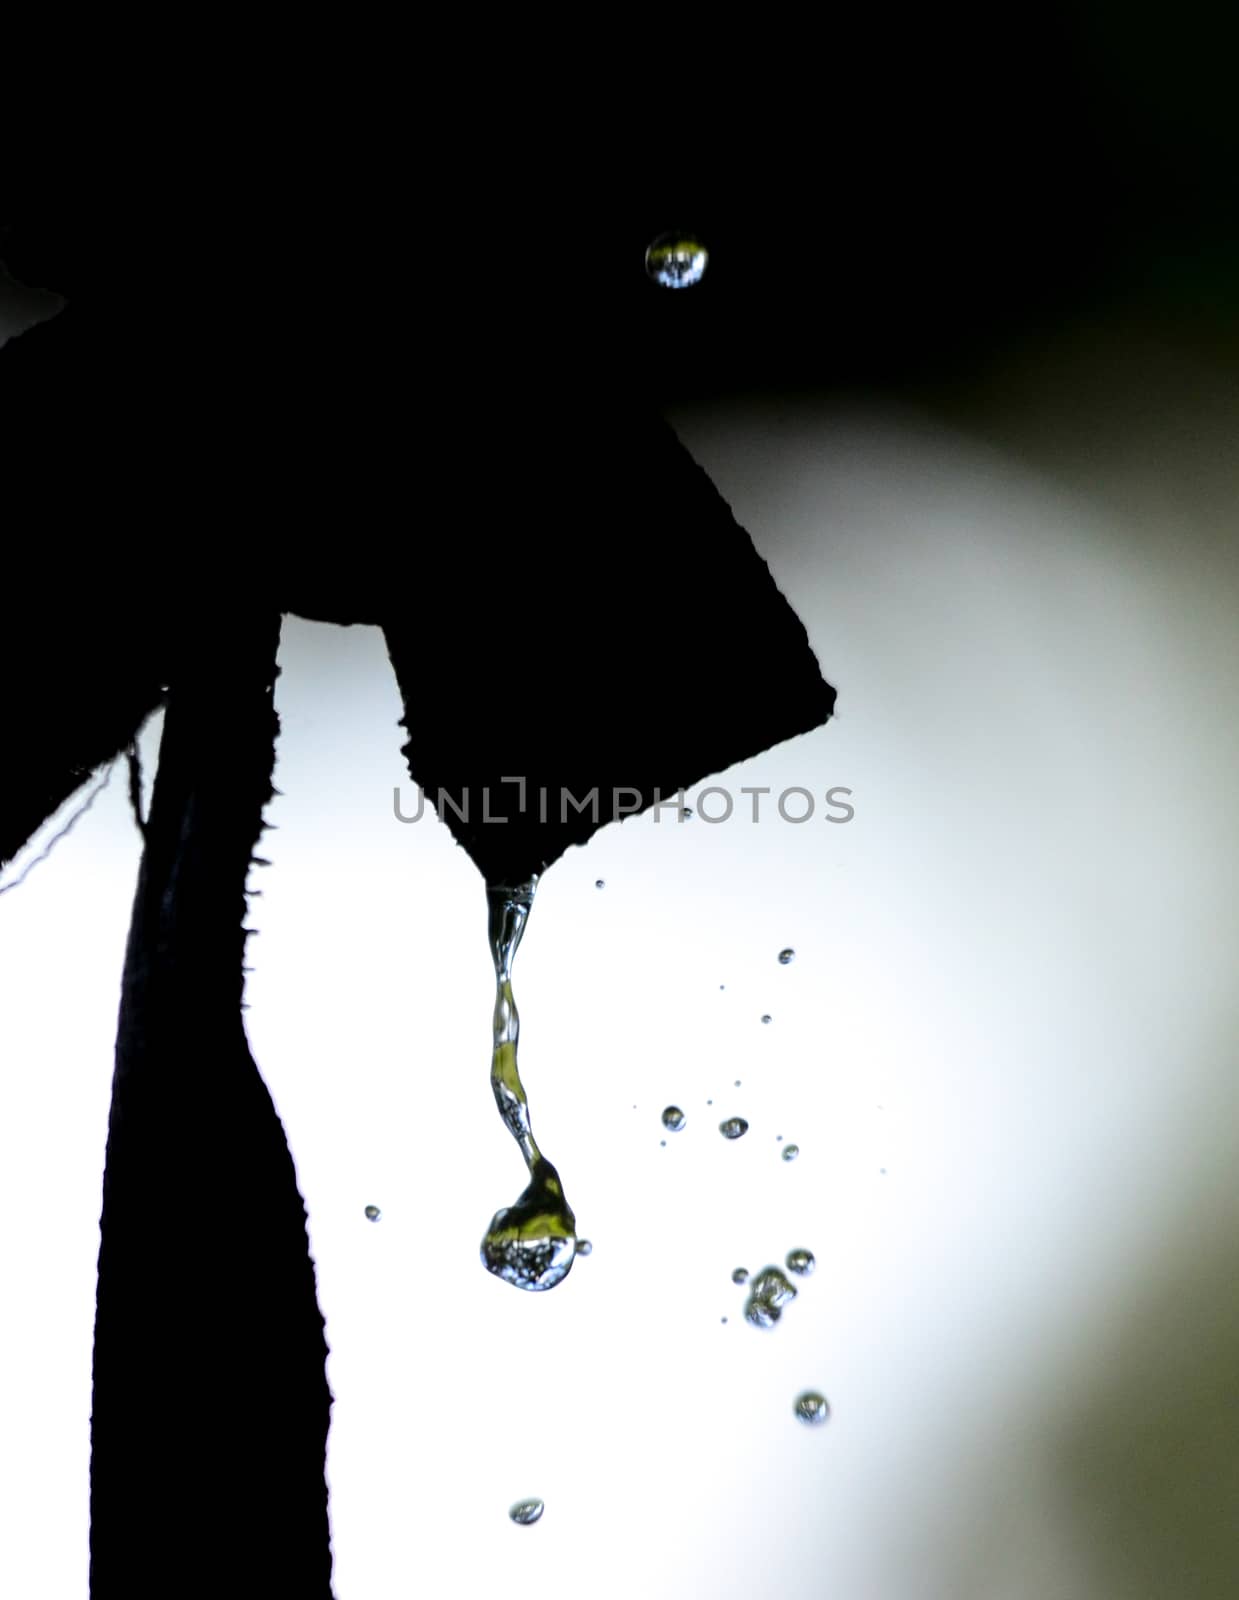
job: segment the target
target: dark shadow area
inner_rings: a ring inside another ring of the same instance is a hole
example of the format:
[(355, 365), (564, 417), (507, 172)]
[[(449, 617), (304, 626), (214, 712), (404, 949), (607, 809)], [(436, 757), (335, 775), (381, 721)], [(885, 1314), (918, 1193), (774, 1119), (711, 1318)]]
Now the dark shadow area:
[[(186, 630), (176, 654), (123, 978), (101, 1223), (92, 1423), (91, 1586), (93, 1595), (278, 1594), (330, 1596), (330, 1565), (324, 1461), (330, 1400), (324, 1370), (326, 1347), (305, 1230), (306, 1218), (283, 1130), (250, 1052), (241, 1018), (245, 881), (270, 788), (277, 722), (273, 706), (279, 615), (242, 608), (220, 613), (211, 631)], [(221, 631), (230, 643), (225, 658), (217, 647)]]

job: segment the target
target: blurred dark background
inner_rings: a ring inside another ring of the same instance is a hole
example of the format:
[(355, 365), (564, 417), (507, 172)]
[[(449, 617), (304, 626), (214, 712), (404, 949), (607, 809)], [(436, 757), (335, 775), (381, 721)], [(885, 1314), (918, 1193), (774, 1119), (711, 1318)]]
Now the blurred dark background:
[[(649, 15), (572, 28), (480, 30), (469, 51), (442, 38), (286, 41), (277, 62), (219, 38), (149, 68), (140, 94), (52, 95), (23, 127), (1, 251), (15, 276), (126, 314), (142, 311), (162, 328), (149, 356), (164, 358), (170, 325), (208, 376), (248, 329), (256, 347), (320, 374), (346, 344), (367, 343), (370, 376), (420, 410), (491, 397), (498, 406), (634, 393), (657, 404), (738, 390), (884, 385), (970, 361), (976, 352), (1120, 301), (1234, 352), (1239, 308), (1239, 123), (1232, 77), (1238, 42), (1234, 8), (1198, 5), (1154, 9), (1088, 1), (1001, 21), (978, 14), (825, 11), (809, 22), (775, 15), (706, 28)], [(659, 231), (694, 229), (712, 253), (705, 281), (687, 293), (658, 289), (643, 274), (643, 250)]]

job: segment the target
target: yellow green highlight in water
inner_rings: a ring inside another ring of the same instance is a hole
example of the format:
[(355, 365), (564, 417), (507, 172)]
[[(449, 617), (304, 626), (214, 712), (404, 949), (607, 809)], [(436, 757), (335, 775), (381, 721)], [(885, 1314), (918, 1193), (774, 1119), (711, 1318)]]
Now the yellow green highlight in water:
[(517, 1287), (535, 1292), (553, 1288), (567, 1275), (577, 1252), (574, 1215), (568, 1204), (556, 1169), (541, 1153), (533, 1137), (527, 1099), (518, 1068), (519, 1017), (512, 990), (512, 965), (530, 912), (537, 883), (536, 876), (519, 885), (488, 884), (489, 932), (496, 977), (491, 1083), (500, 1115), (521, 1149), (530, 1179), (517, 1201), (495, 1213), (481, 1245), (481, 1258), (488, 1271)]

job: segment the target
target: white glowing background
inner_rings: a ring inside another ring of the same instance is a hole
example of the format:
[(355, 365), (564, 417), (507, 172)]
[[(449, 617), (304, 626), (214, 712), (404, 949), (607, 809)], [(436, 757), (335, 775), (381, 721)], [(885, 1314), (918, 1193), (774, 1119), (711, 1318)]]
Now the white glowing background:
[[(524, 1186), (521, 1156), (497, 1117), (488, 1082), (492, 986), (481, 879), (438, 822), (397, 823), (392, 790), (414, 800), (399, 754), (399, 699), (377, 630), (286, 623), (277, 696), (284, 727), (252, 922), (249, 1036), (287, 1131), (308, 1206), (336, 1398), (329, 1463), (339, 1600), (494, 1593), (506, 1600), (779, 1595), (784, 1600), (1031, 1600), (1223, 1593), (1172, 1579), (1176, 1550), (1200, 1583), (1236, 1555), (1209, 1430), (1236, 1427), (1239, 1356), (1239, 1089), (1234, 1064), (1239, 889), (1233, 820), (1239, 641), (1229, 400), (1185, 379), (1205, 418), (1189, 443), (1167, 415), (1125, 421), (1031, 376), (1028, 406), (974, 427), (806, 404), (673, 419), (772, 565), (840, 696), (834, 723), (716, 778), (738, 801), (728, 823), (643, 818), (606, 828), (545, 876), (514, 971), (533, 1124), (595, 1249), (552, 1294), (522, 1295), (485, 1274), (477, 1250), (488, 1218)], [(119, 770), (89, 815), (0, 907), (4, 1071), (0, 1147), (6, 1397), (0, 1427), (0, 1589), (37, 1600), (85, 1593), (93, 1275), (119, 977), (139, 845)], [(815, 1251), (819, 1267), (772, 1333), (746, 1327), (732, 1268), (779, 1262), (797, 1244)], [(740, 785), (810, 788), (820, 799), (812, 822), (748, 821)], [(709, 695), (710, 661), (680, 661), (666, 640), (668, 694)], [(809, 1430), (791, 1412), (806, 1386), (829, 1396), (833, 1420)], [(508, 1504), (534, 1494), (548, 1506), (535, 1528), (510, 1525)], [(828, 825), (821, 795), (850, 787), (855, 820)], [(736, 1144), (715, 1131), (735, 1111), (751, 1124)], [(659, 1125), (669, 1101), (688, 1112), (678, 1136)], [(426, 678), (427, 696), (451, 683), (447, 661)]]

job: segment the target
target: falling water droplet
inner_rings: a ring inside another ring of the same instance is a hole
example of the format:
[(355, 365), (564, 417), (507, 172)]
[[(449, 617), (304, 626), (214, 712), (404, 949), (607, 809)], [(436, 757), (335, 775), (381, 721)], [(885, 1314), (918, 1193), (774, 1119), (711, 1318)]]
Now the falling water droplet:
[(772, 1328), (781, 1316), (783, 1309), (796, 1297), (797, 1291), (778, 1267), (770, 1266), (760, 1271), (752, 1281), (749, 1298), (745, 1307), (745, 1317), (752, 1325), (764, 1328)]
[(532, 1525), (540, 1519), (544, 1510), (544, 1501), (535, 1497), (518, 1501), (511, 1506), (509, 1512), (510, 1519), (515, 1523), (522, 1526)]
[(487, 884), (490, 915), (489, 931), (497, 983), (491, 1081), (500, 1116), (522, 1150), (531, 1181), (515, 1203), (496, 1212), (481, 1245), (481, 1259), (489, 1272), (524, 1290), (541, 1291), (555, 1287), (569, 1272), (576, 1251), (575, 1222), (555, 1167), (543, 1157), (533, 1137), (527, 1100), (517, 1065), (519, 1021), (512, 989), (511, 968), (532, 905), (537, 878), (518, 886)]
[(737, 1267), (731, 1275), (733, 1283), (741, 1285), (747, 1282), (749, 1277), (749, 1273), (747, 1269), (743, 1267)]
[(371, 1204), (366, 1206), (364, 1213), (367, 1219), (373, 1222), (378, 1222), (381, 1218), (381, 1211), (379, 1207)]
[(772, 1020), (771, 1014), (763, 1014), (760, 1019), (763, 1024), (769, 1024)]
[(795, 1414), (802, 1421), (811, 1426), (826, 1422), (830, 1415), (830, 1407), (825, 1398), (819, 1393), (808, 1391), (800, 1395), (795, 1402)]
[(729, 1140), (734, 1140), (743, 1136), (747, 1131), (749, 1125), (745, 1119), (738, 1117), (731, 1117), (720, 1123), (719, 1130), (723, 1137)]
[(592, 1242), (588, 1239), (580, 1239), (577, 1244), (576, 1249), (576, 1253), (581, 1256), (589, 1256), (592, 1252)]
[(664, 1126), (670, 1131), (675, 1132), (679, 1131), (685, 1126), (686, 1116), (682, 1109), (674, 1105), (669, 1105), (663, 1111), (661, 1120)]
[(690, 232), (667, 232), (655, 239), (647, 249), (645, 263), (647, 272), (652, 279), (664, 286), (677, 289), (691, 286), (699, 282), (704, 274), (708, 259), (708, 252)]
[(788, 1143), (782, 1151), (782, 1159), (786, 1162), (794, 1161), (799, 1156), (799, 1149), (797, 1145), (793, 1143)]
[(778, 955), (778, 960), (780, 964), (787, 965), (791, 963), (795, 957), (795, 953), (794, 949), (787, 947), (780, 951)]
[(786, 1258), (786, 1264), (789, 1270), (802, 1277), (806, 1277), (812, 1274), (816, 1265), (816, 1259), (811, 1251), (801, 1248), (790, 1250)]

